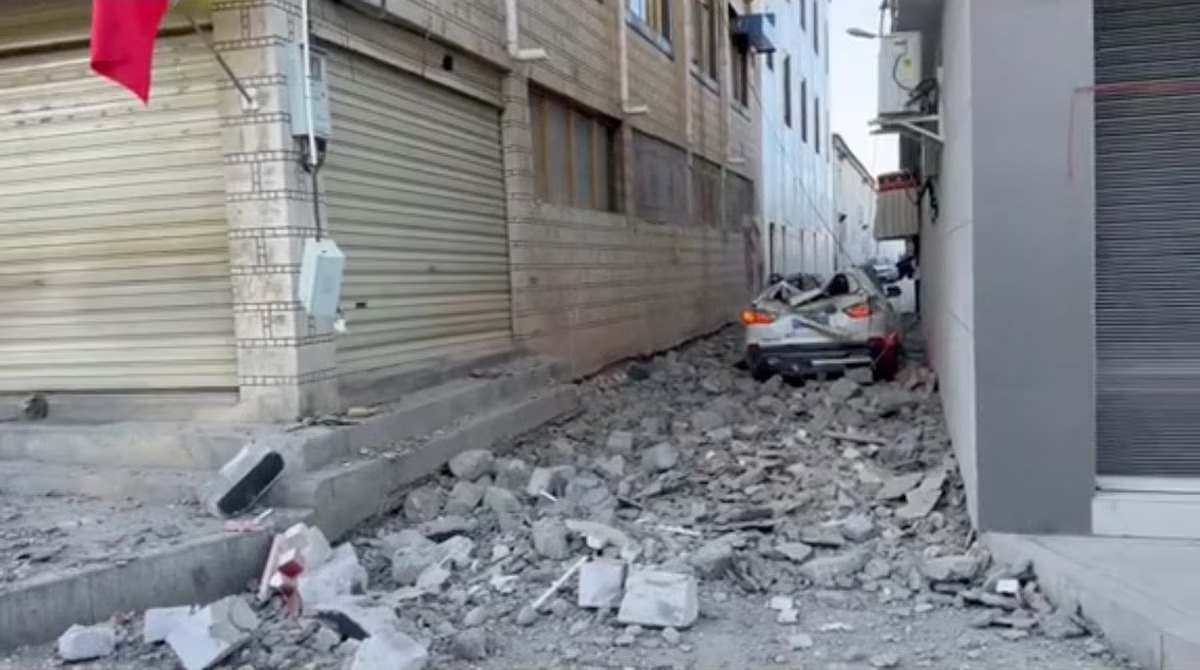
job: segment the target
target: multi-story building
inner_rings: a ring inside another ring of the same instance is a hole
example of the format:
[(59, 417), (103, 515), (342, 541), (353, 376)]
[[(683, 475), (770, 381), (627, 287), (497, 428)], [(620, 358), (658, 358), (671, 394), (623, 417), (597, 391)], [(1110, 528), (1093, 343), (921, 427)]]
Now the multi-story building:
[(877, 194), (874, 177), (849, 147), (841, 135), (833, 134), (832, 142), (834, 156), (833, 177), (834, 219), (837, 233), (836, 254), (836, 266), (840, 268), (863, 263), (875, 257), (879, 251), (879, 243), (874, 240), (874, 220)]
[[(744, 298), (752, 277), (760, 142), (758, 77), (761, 61), (739, 27), (745, 0), (459, 0), (454, 2), (290, 0), (183, 0), (160, 34), (149, 106), (88, 70), (88, 4), (72, 0), (9, 0), (0, 9), (0, 227), (6, 238), (0, 293), (6, 316), (0, 332), (0, 393), (51, 392), (68, 414), (71, 397), (104, 392), (113, 407), (151, 397), (160, 404), (181, 395), (211, 416), (270, 421), (337, 410), (398, 375), (520, 347), (561, 357), (578, 376), (621, 358), (665, 348), (726, 323)], [(319, 58), (315, 71), (327, 88), (333, 129), (316, 179), (301, 167), (307, 146), (295, 138), (288, 90), (305, 1)], [(332, 237), (348, 256), (341, 304), (349, 332), (340, 335), (309, 320), (296, 297), (304, 241), (320, 232)], [(812, 16), (813, 43), (794, 54), (796, 86), (824, 53), (823, 17)], [(809, 101), (811, 142), (826, 142), (825, 84), (813, 83)], [(814, 194), (808, 212), (825, 208)]]
[(829, 57), (829, 0), (765, 0), (754, 5), (773, 15), (777, 50), (767, 58), (761, 72), (762, 104), (761, 144), (762, 148), (761, 186), (764, 251), (768, 272), (788, 273), (802, 270), (827, 274), (834, 269), (836, 254), (836, 229), (834, 223), (831, 178), (832, 151), (830, 126)]
[(925, 79), (937, 83), (941, 112), (938, 124), (925, 123), (901, 144), (902, 166), (922, 173), (937, 195), (937, 209), (926, 206), (919, 239), (923, 321), (975, 522), (985, 531), (1200, 538), (1200, 411), (1200, 364), (1195, 327), (1199, 317), (1196, 194), (1200, 147), (1194, 127), (1200, 44), (1196, 28), (1200, 5), (1194, 0), (1073, 0), (1061, 2), (986, 2), (979, 0), (898, 0), (894, 28), (920, 35)]

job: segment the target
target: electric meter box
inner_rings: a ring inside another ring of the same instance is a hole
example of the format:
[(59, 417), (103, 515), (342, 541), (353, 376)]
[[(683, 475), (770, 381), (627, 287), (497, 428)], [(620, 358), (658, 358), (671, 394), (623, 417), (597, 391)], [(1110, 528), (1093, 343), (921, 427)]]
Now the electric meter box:
[(921, 36), (918, 31), (890, 33), (880, 38), (880, 51), (878, 71), (879, 82), (878, 93), (878, 116), (894, 116), (913, 112), (909, 105), (913, 91), (919, 86), (922, 80)]
[[(305, 100), (304, 73), (304, 48), (300, 42), (293, 42), (288, 49), (288, 110), (291, 120), (291, 130), (293, 137), (308, 137), (308, 127)], [(311, 75), (311, 85), (313, 133), (319, 139), (330, 139), (332, 132), (332, 124), (328, 88), (327, 62), (325, 56), (318, 51), (310, 49)]]
[(318, 239), (310, 238), (305, 241), (299, 280), (298, 298), (307, 313), (314, 319), (327, 322), (337, 320), (345, 263), (345, 256), (331, 239), (327, 238)]

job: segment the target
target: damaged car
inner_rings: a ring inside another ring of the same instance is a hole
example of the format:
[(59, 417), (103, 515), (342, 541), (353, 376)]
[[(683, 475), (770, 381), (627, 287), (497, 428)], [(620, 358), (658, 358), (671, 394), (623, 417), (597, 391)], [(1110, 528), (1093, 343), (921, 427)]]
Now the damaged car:
[(890, 379), (899, 369), (901, 340), (899, 318), (888, 299), (900, 294), (899, 286), (883, 286), (869, 267), (853, 267), (836, 272), (822, 286), (804, 291), (788, 280), (773, 284), (763, 291), (741, 315), (741, 321), (745, 327), (746, 364), (754, 378), (763, 381), (777, 374), (785, 377), (800, 378), (843, 372), (848, 369), (869, 367), (878, 379)]

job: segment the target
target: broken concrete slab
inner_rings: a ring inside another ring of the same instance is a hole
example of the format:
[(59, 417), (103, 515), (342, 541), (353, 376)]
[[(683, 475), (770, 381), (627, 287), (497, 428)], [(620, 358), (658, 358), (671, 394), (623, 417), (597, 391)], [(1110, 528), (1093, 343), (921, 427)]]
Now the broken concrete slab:
[(75, 624), (70, 627), (58, 638), (56, 648), (59, 658), (67, 662), (78, 662), (98, 659), (111, 655), (116, 650), (117, 638), (115, 627), (108, 623), (102, 623), (88, 626)]
[(878, 533), (878, 529), (873, 519), (869, 516), (865, 514), (855, 514), (843, 520), (840, 524), (840, 529), (843, 536), (853, 542), (859, 543), (864, 542), (875, 537)]
[(820, 547), (840, 548), (846, 544), (846, 539), (840, 528), (833, 526), (811, 526), (804, 528), (800, 531), (799, 537), (800, 541), (811, 546)]
[(807, 544), (800, 542), (786, 542), (776, 545), (773, 549), (774, 555), (789, 561), (796, 563), (802, 563), (811, 557), (815, 551), (813, 547)]
[(496, 459), (493, 466), (494, 484), (499, 487), (509, 490), (515, 493), (520, 492), (526, 487), (533, 470), (524, 460), (517, 458)]
[(586, 563), (581, 567), (579, 573), (578, 606), (591, 609), (605, 609), (619, 607), (623, 595), (626, 571), (626, 566), (624, 562), (605, 559), (597, 559)]
[(351, 544), (345, 543), (336, 548), (326, 562), (311, 570), (306, 568), (297, 578), (297, 590), (300, 596), (301, 605), (305, 612), (313, 611), (324, 603), (331, 602), (352, 595), (366, 593), (368, 578), (366, 569), (360, 564), (357, 554)]
[(946, 471), (940, 467), (924, 475), (921, 482), (917, 487), (906, 494), (906, 504), (896, 511), (895, 515), (899, 520), (913, 521), (927, 517), (934, 509), (942, 496), (944, 486), (948, 476)]
[(208, 670), (216, 666), (248, 642), (259, 625), (259, 619), (242, 597), (230, 596), (204, 607), (190, 616), (168, 634), (166, 641), (185, 670)]
[(628, 535), (617, 529), (602, 523), (591, 521), (575, 519), (569, 519), (564, 521), (565, 528), (571, 533), (583, 537), (588, 547), (599, 552), (609, 545), (618, 549), (623, 560), (631, 561), (637, 556), (638, 546)]
[(974, 580), (986, 569), (990, 558), (983, 552), (949, 556), (926, 558), (919, 565), (922, 574), (932, 582), (969, 582)]
[(615, 431), (610, 433), (606, 442), (606, 449), (614, 455), (627, 456), (632, 455), (635, 442), (634, 434), (624, 431)]
[(444, 503), (444, 497), (442, 491), (436, 486), (429, 485), (414, 489), (407, 494), (403, 507), (405, 517), (412, 523), (421, 523), (431, 521), (441, 515)]
[(695, 578), (691, 575), (646, 569), (631, 570), (626, 580), (625, 593), (616, 619), (621, 623), (659, 628), (672, 627), (678, 629), (687, 628), (694, 624), (699, 615), (698, 587)]
[(661, 443), (643, 451), (641, 460), (643, 469), (651, 473), (664, 472), (675, 467), (679, 460), (679, 451), (671, 443)]
[(443, 510), (445, 514), (453, 516), (465, 516), (471, 514), (482, 501), (487, 487), (474, 481), (461, 480), (455, 483), (446, 500)]
[(562, 560), (568, 557), (569, 551), (567, 536), (567, 528), (559, 518), (547, 517), (535, 521), (531, 528), (532, 543), (536, 551), (542, 556), (554, 560)]
[(494, 460), (494, 456), (490, 451), (481, 449), (472, 449), (461, 452), (450, 459), (447, 465), (450, 471), (457, 479), (474, 482), (492, 471)]
[(555, 467), (540, 467), (534, 469), (526, 486), (526, 494), (532, 497), (538, 497), (543, 491), (557, 497), (565, 494), (566, 488), (570, 481), (575, 478), (576, 472), (574, 466), (559, 466)]
[(738, 533), (729, 533), (704, 544), (688, 558), (688, 563), (695, 568), (702, 577), (709, 578), (714, 578), (723, 574), (733, 566), (734, 558), (734, 546), (742, 539)]
[(348, 666), (348, 670), (424, 670), (429, 659), (427, 647), (414, 640), (403, 632), (397, 630), (370, 636), (360, 643)]
[(474, 628), (460, 632), (453, 637), (450, 644), (450, 650), (452, 655), (461, 660), (476, 661), (482, 661), (488, 657), (491, 645), (486, 630)]
[(299, 522), (273, 538), (257, 592), (259, 601), (265, 601), (273, 590), (281, 587), (286, 577), (278, 573), (280, 566), (287, 561), (297, 562), (304, 569), (313, 569), (325, 563), (332, 553), (332, 549), (322, 530)]
[(224, 518), (235, 516), (251, 508), (278, 480), (284, 469), (284, 458), (278, 453), (263, 443), (250, 443), (220, 469), (199, 491), (199, 499), (205, 510), (217, 517)]
[(925, 476), (923, 472), (914, 472), (895, 476), (885, 479), (881, 488), (877, 491), (875, 496), (877, 500), (885, 501), (899, 499), (918, 486)]
[(839, 578), (852, 577), (865, 567), (870, 558), (870, 552), (861, 549), (840, 554), (815, 558), (802, 565), (798, 569), (798, 573), (814, 585), (825, 588), (835, 588)]
[(197, 607), (189, 606), (154, 608), (146, 610), (143, 616), (143, 643), (148, 644), (156, 644), (164, 642), (169, 634), (179, 625), (196, 611)]

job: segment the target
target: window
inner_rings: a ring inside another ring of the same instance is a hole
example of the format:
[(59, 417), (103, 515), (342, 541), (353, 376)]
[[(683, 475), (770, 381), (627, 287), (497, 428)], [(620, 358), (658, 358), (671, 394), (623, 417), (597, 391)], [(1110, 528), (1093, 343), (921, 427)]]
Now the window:
[[(730, 59), (732, 72), (731, 83), (732, 97), (742, 106), (746, 108), (749, 104), (749, 90), (750, 64), (749, 47), (744, 39), (730, 35)], [(730, 25), (734, 24), (738, 16), (730, 7), (729, 14), (729, 21)]]
[(717, 44), (717, 34), (718, 26), (713, 8), (714, 0), (693, 0), (695, 4), (695, 10), (693, 14), (693, 47), (692, 62), (697, 68), (711, 79), (716, 80), (718, 71)]
[(819, 155), (821, 151), (821, 112), (820, 99), (814, 96), (813, 117), (814, 115), (814, 131), (813, 135), (814, 139), (814, 149)]
[(800, 91), (800, 116), (801, 136), (802, 142), (808, 142), (808, 108), (807, 83), (806, 79), (802, 79)]
[(819, 30), (820, 22), (818, 15), (818, 0), (813, 0), (812, 7), (812, 17), (813, 31), (812, 31), (814, 51), (819, 54), (820, 50), (819, 36), (821, 31)]
[(669, 43), (671, 38), (670, 27), (669, 0), (626, 0), (627, 13), (634, 17), (643, 25), (656, 35), (660, 36)]
[(545, 202), (587, 209), (616, 211), (615, 182), (615, 138), (614, 123), (556, 96), (532, 88), (530, 92), (530, 116), (534, 155), (535, 188), (538, 198)]
[(787, 127), (792, 127), (792, 97), (791, 74), (791, 61), (790, 56), (785, 56), (782, 68), (783, 88), (784, 122)]
[(800, 21), (800, 26), (802, 30), (806, 30), (807, 26), (806, 7), (805, 0), (799, 0), (798, 5)]

